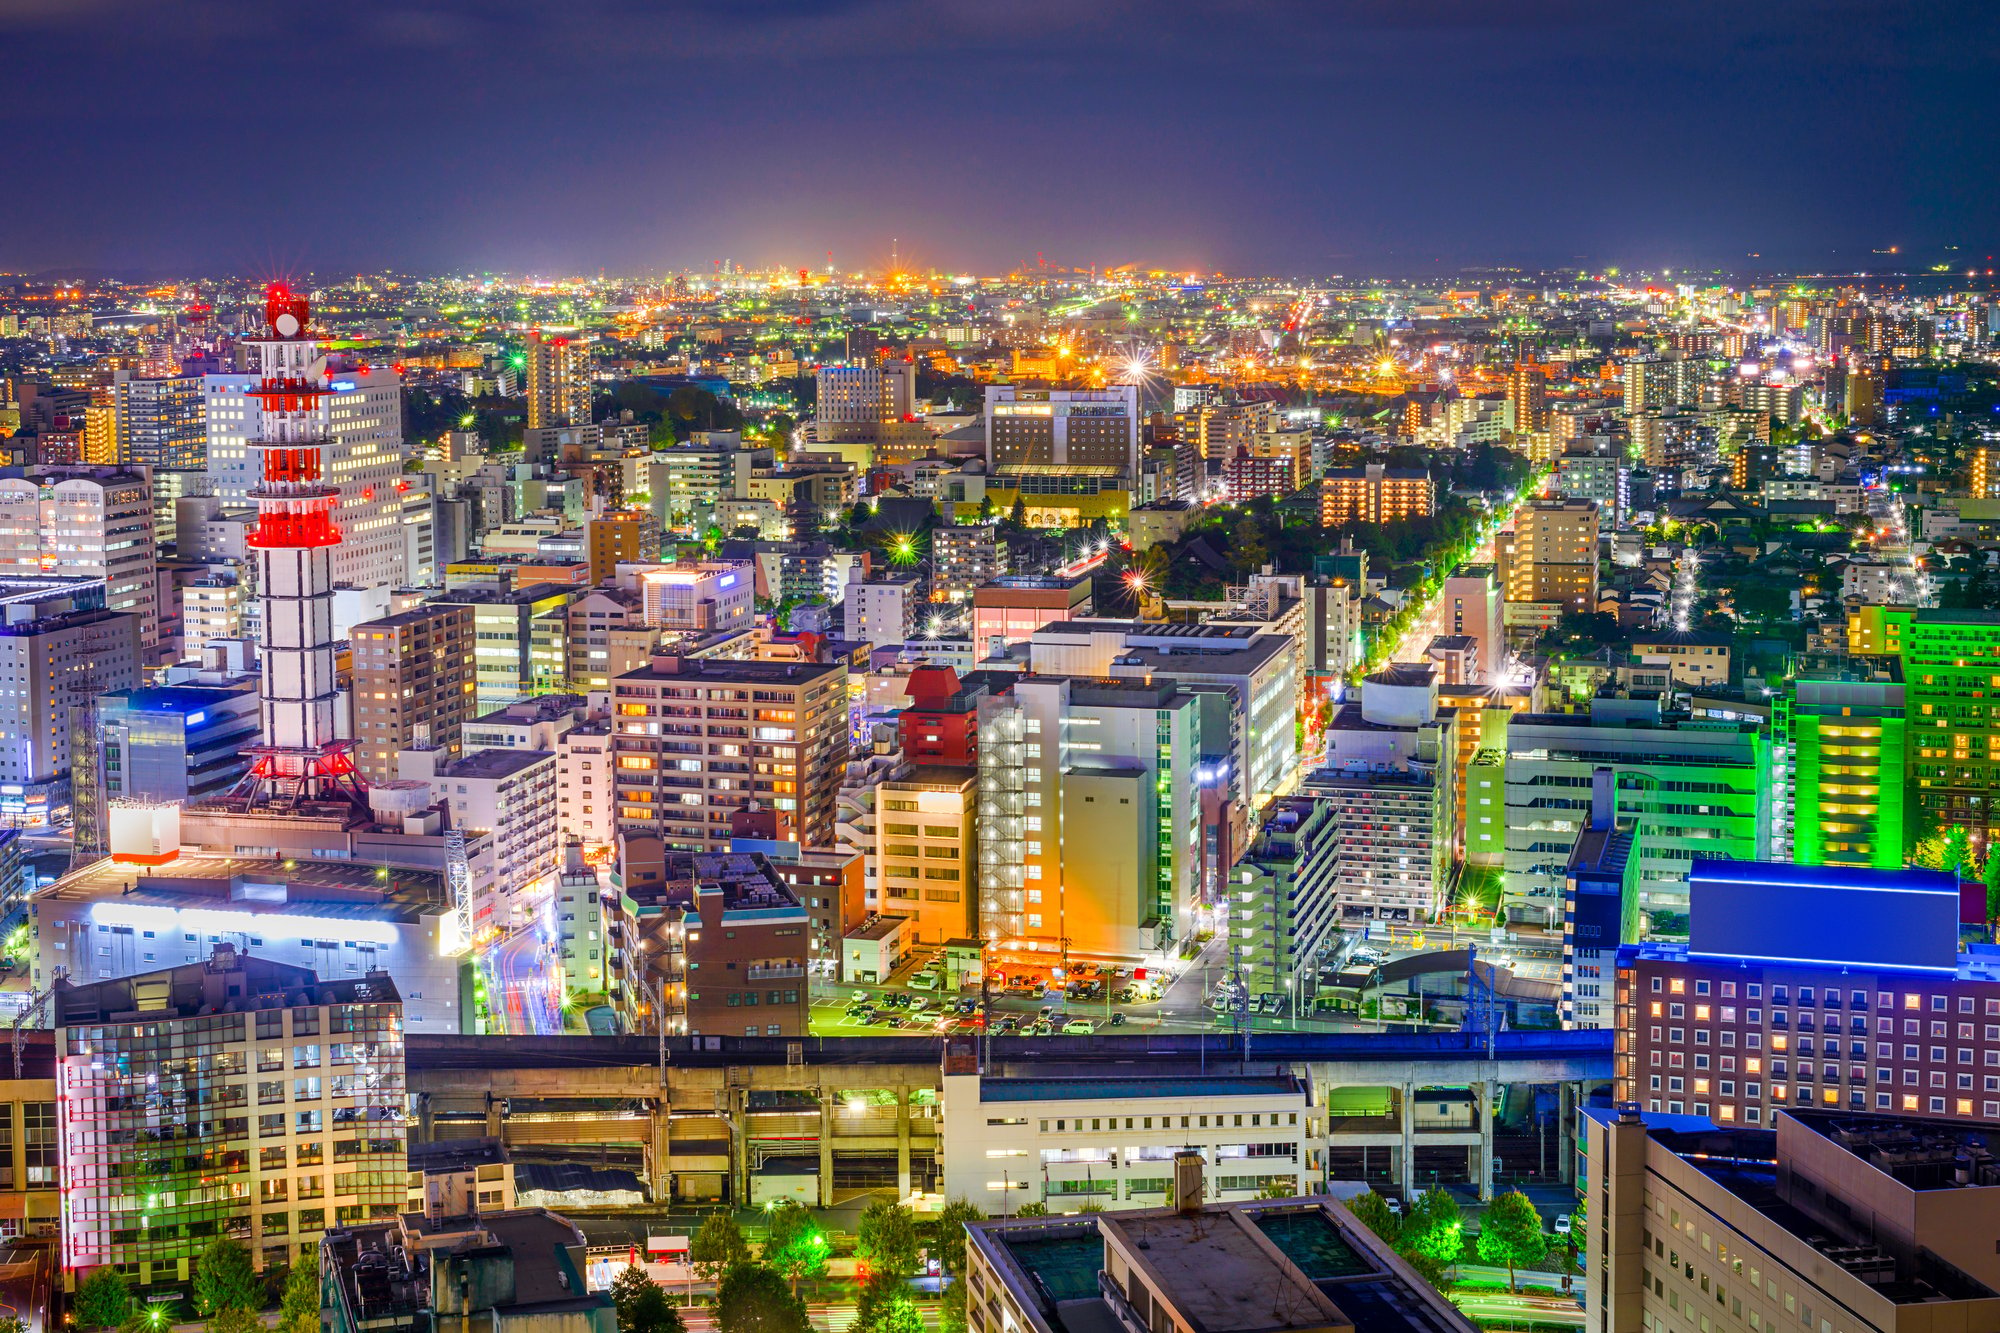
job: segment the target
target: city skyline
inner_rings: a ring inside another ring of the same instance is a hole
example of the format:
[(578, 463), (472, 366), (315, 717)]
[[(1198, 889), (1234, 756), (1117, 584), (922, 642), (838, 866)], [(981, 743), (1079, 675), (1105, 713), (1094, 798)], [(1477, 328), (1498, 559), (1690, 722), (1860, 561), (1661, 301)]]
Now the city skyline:
[[(190, 15), (102, 1), (0, 6), (0, 34), (17, 53), (16, 133), (90, 172), (92, 187), (0, 220), (0, 269), (191, 271), (227, 266), (279, 277), (306, 267), (567, 272), (701, 270), (725, 258), (751, 267), (880, 268), (895, 254), (912, 267), (990, 272), (1035, 262), (1237, 272), (1451, 272), (1465, 263), (1840, 271), (1989, 266), (1996, 128), (1976, 115), (1985, 44), (1972, 7), (1908, 15), (1823, 3), (1683, 10), (1668, 18), (1541, 2), (1496, 17), (1475, 6), (1134, 5), (916, 6), (897, 0), (631, 12), (584, 5), (545, 13), (448, 3), (359, 14), (345, 25), (231, 4)], [(314, 119), (317, 163), (276, 171), (253, 168), (289, 143), (302, 116)]]

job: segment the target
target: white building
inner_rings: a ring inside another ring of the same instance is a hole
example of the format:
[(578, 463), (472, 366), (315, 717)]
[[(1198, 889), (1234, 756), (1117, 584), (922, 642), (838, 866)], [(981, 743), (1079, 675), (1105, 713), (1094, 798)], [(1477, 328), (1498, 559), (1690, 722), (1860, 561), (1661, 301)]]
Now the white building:
[(755, 580), (750, 567), (730, 562), (683, 561), (670, 564), (619, 563), (616, 568), (615, 585), (641, 593), (643, 623), (668, 631), (689, 634), (735, 633), (750, 627), (755, 610)]
[(606, 918), (603, 895), (605, 891), (598, 869), (584, 860), (581, 848), (573, 844), (566, 848), (555, 892), (555, 906), (559, 939), (558, 954), (567, 988), (589, 994), (607, 990), (608, 963)]
[(1251, 1198), (1271, 1184), (1282, 1185), (1289, 1196), (1314, 1193), (1324, 1176), (1318, 1140), (1323, 1131), (1307, 1083), (1290, 1075), (1152, 1075), (1124, 1070), (1118, 1076), (1012, 1078), (946, 1072), (942, 1081), (942, 1170), (946, 1197), (967, 1199), (992, 1216), (1016, 1212), (1024, 1203), (1046, 1202), (1051, 1212), (1073, 1212), (1090, 1202), (1109, 1210), (1162, 1206), (1167, 1200), (1176, 1152), (1192, 1150), (1203, 1154), (1210, 1201)]
[(0, 582), (0, 824), (34, 827), (46, 826), (70, 806), (72, 709), (98, 694), (138, 686), (141, 663), (138, 617), (103, 609), (103, 584), (96, 579), (14, 578)]
[(160, 618), (157, 583), (158, 550), (150, 483), (143, 474), (118, 467), (79, 466), (37, 469), (33, 477), (0, 479), (0, 577), (49, 574), (105, 580), (106, 609), (139, 617), (141, 646), (149, 650), (156, 644)]
[(912, 573), (890, 573), (867, 577), (860, 568), (850, 568), (843, 605), (845, 638), (851, 642), (865, 642), (880, 646), (897, 645), (908, 641), (914, 631), (920, 602), (916, 576)]
[[(410, 582), (402, 508), (401, 381), (393, 368), (358, 369), (335, 362), (329, 365), (331, 388), (319, 408), (326, 434), (324, 465), (327, 478), (340, 492), (334, 518), (344, 540), (332, 550), (332, 581), (357, 586), (401, 586)], [(261, 464), (249, 444), (262, 434), (260, 401), (249, 392), (259, 384), (258, 366), (244, 365), (242, 373), (205, 376), (209, 469), (217, 498), (240, 503), (258, 482)], [(256, 356), (254, 344), (245, 346), (245, 356)]]
[(558, 817), (559, 835), (566, 841), (580, 842), (586, 849), (611, 848), (615, 843), (610, 724), (607, 719), (580, 724), (563, 733), (557, 743)]
[(429, 782), (433, 799), (449, 802), (453, 827), (491, 834), (497, 871), (489, 901), (473, 903), (473, 927), (475, 939), (492, 929), (508, 930), (527, 923), (536, 908), (551, 896), (561, 857), (558, 829), (556, 755), (549, 751), (476, 750), (452, 762), (443, 750), (404, 750), (398, 753), (398, 779)]

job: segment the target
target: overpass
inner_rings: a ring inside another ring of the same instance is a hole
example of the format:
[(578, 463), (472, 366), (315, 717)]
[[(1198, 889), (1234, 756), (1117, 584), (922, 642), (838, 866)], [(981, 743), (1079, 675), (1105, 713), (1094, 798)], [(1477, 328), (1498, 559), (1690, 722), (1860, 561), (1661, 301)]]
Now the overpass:
[[(558, 1155), (626, 1164), (652, 1185), (656, 1199), (748, 1198), (750, 1174), (776, 1159), (817, 1158), (822, 1204), (871, 1188), (909, 1192), (936, 1178), (941, 1157), (939, 1103), (943, 1071), (1086, 1078), (1111, 1074), (1189, 1075), (1287, 1071), (1305, 1076), (1326, 1116), (1326, 1144), (1336, 1177), (1351, 1177), (1356, 1153), (1361, 1175), (1411, 1191), (1422, 1177), (1421, 1158), (1486, 1187), (1491, 1182), (1496, 1112), (1510, 1089), (1556, 1088), (1556, 1142), (1567, 1143), (1584, 1090), (1611, 1078), (1612, 1034), (1605, 1031), (1513, 1031), (1486, 1037), (1455, 1033), (1257, 1033), (1249, 1042), (1230, 1034), (1101, 1034), (1073, 1037), (674, 1038), (630, 1037), (481, 1037), (413, 1033), (406, 1038), (408, 1082), (417, 1110), (412, 1136), (418, 1141), (485, 1135), (500, 1137), (518, 1154)], [(1566, 1179), (1569, 1153), (1557, 1154)]]

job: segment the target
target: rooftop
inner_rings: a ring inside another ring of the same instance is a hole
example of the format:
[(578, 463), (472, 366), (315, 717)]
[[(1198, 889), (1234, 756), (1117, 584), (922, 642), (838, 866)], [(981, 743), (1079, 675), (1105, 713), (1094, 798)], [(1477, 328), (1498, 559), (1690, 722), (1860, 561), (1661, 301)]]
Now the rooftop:
[(1135, 1098), (1188, 1098), (1222, 1096), (1271, 1096), (1296, 1097), (1304, 1095), (1304, 1084), (1289, 1075), (1236, 1075), (1192, 1076), (1175, 1074), (1150, 1077), (1032, 1078), (1004, 1078), (989, 1076), (982, 1078), (979, 1091), (981, 1102), (1054, 1101)]
[(119, 915), (143, 908), (206, 909), (410, 924), (442, 910), (447, 899), (441, 873), (397, 868), (384, 879), (374, 863), (214, 856), (183, 852), (177, 860), (157, 869), (143, 869), (104, 858), (61, 877), (34, 895), (37, 902), (90, 902)]
[(439, 773), (439, 777), (468, 778), (492, 780), (513, 776), (545, 763), (554, 763), (555, 752), (506, 748), (488, 748), (474, 751), (444, 766)]
[(155, 1021), (166, 1016), (185, 1019), (218, 1012), (245, 1012), (320, 1004), (401, 1003), (396, 986), (386, 973), (370, 973), (365, 978), (320, 981), (312, 969), (236, 953), (232, 946), (220, 946), (207, 960), (79, 986), (59, 978), (54, 989), (54, 1020), (58, 1027), (84, 1023)]

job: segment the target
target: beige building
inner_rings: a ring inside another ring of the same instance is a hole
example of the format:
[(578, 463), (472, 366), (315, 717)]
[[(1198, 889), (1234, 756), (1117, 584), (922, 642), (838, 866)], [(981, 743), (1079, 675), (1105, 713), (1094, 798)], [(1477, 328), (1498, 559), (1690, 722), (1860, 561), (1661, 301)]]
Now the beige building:
[(1507, 603), (1556, 604), (1571, 612), (1590, 612), (1596, 609), (1599, 520), (1598, 506), (1590, 500), (1534, 500), (1518, 511), (1511, 528), (1495, 539), (1503, 595)]
[(2000, 1215), (2000, 1170), (1989, 1148), (1990, 1132), (1898, 1118), (1780, 1111), (1772, 1129), (1719, 1129), (1680, 1116), (1648, 1121), (1634, 1108), (1588, 1117), (1584, 1289), (1586, 1333), (1748, 1333), (2000, 1330), (2000, 1252), (1993, 1241)]
[(466, 606), (427, 602), (407, 612), (355, 625), (350, 633), (353, 669), (352, 706), (356, 764), (369, 783), (384, 782), (397, 778), (397, 752), (423, 742), (454, 756), (460, 751), (463, 726), (475, 715), (474, 612)]
[(1429, 516), (1436, 511), (1436, 487), (1429, 473), (1422, 469), (1391, 469), (1380, 463), (1369, 463), (1360, 468), (1329, 470), (1322, 479), (1322, 523), (1329, 528), (1351, 523), (1382, 523)]
[(866, 905), (872, 910), (908, 918), (908, 940), (930, 945), (973, 936), (976, 916), (976, 769), (926, 766), (882, 783), (878, 793), (873, 900)]

